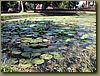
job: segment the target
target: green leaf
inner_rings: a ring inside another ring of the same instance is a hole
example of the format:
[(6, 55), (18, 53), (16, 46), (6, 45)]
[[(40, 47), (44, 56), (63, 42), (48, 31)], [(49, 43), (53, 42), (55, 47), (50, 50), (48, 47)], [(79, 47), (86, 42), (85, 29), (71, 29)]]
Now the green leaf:
[(59, 55), (59, 53), (57, 52), (52, 52), (49, 54), (55, 55)]
[(64, 60), (64, 57), (60, 55), (55, 55), (54, 58), (58, 60)]
[(48, 54), (44, 54), (40, 56), (42, 57), (40, 58), (46, 59), (50, 59), (54, 56)]
[(30, 53), (26, 52), (25, 52), (21, 54), (23, 57), (30, 57)]
[(66, 42), (71, 42), (71, 39), (67, 39)]
[(16, 55), (21, 54), (21, 51), (17, 50), (13, 50), (12, 53), (13, 54), (18, 54)]
[(19, 62), (23, 64), (29, 63), (29, 60), (24, 59), (20, 59)]
[(88, 38), (88, 34), (86, 34), (82, 36), (81, 39), (83, 39)]
[(44, 59), (36, 58), (32, 60), (32, 64), (40, 64), (44, 63)]
[(32, 66), (32, 64), (20, 64), (18, 65), (24, 68), (28, 68)]
[(35, 57), (41, 55), (41, 53), (32, 53), (32, 55), (30, 56)]

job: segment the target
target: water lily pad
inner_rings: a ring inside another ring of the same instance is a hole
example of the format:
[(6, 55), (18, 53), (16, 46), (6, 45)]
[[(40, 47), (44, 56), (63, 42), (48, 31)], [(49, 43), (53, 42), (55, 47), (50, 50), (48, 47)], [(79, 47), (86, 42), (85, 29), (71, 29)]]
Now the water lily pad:
[(43, 54), (42, 53), (41, 58), (46, 59), (50, 59), (54, 56), (47, 54)]
[(20, 67), (24, 68), (28, 68), (32, 66), (32, 64), (28, 64), (30, 63), (26, 64), (19, 64)]
[(19, 62), (23, 64), (29, 63), (29, 61), (24, 59), (20, 59)]
[(33, 27), (37, 25), (34, 24), (32, 24), (28, 27)]
[(49, 38), (53, 38), (55, 36), (43, 36), (48, 39)]
[(23, 38), (22, 37), (21, 42), (25, 43), (23, 42), (27, 43), (31, 42), (32, 38)]
[(41, 38), (37, 38), (35, 39), (39, 42), (42, 42), (44, 40)]
[(67, 35), (73, 37), (75, 35), (73, 34), (69, 34)]
[(36, 58), (32, 60), (32, 64), (43, 64), (44, 63), (44, 59)]
[(43, 42), (49, 42), (49, 40), (47, 39), (43, 39)]
[(47, 47), (49, 45), (44, 43), (42, 43), (37, 44), (41, 47)]
[(30, 35), (26, 35), (26, 37), (35, 37), (36, 39), (37, 36), (33, 34), (28, 34)]
[(2, 42), (6, 43), (10, 41), (10, 39), (7, 39), (5, 38), (1, 40)]
[(59, 50), (66, 49), (67, 49), (67, 46), (62, 46), (58, 48)]
[(28, 30), (30, 28), (20, 28), (23, 30)]
[(86, 34), (82, 36), (81, 39), (83, 39), (88, 38), (88, 34)]
[(52, 52), (49, 54), (55, 55), (59, 55), (59, 53), (57, 52)]
[(34, 47), (40, 46), (37, 44), (32, 44), (29, 46)]
[(85, 40), (81, 42), (84, 44), (92, 44), (92, 41)]
[(23, 57), (28, 57), (28, 59), (31, 55), (31, 53), (25, 52), (21, 54)]
[(18, 63), (18, 62), (17, 58), (11, 58), (11, 60), (7, 60), (6, 63), (9, 64), (14, 64)]
[(41, 48), (33, 49), (33, 51), (31, 52), (36, 53), (43, 53), (47, 51), (49, 49), (47, 48), (43, 48), (45, 47)]
[(45, 34), (48, 35), (49, 35), (49, 36), (53, 34), (54, 33), (49, 33), (51, 32)]
[(42, 54), (40, 53), (32, 53), (31, 56), (33, 57), (40, 56)]
[(64, 60), (64, 57), (60, 55), (54, 55), (54, 58), (58, 60)]
[(71, 42), (71, 39), (67, 39), (66, 42)]
[(19, 50), (14, 50), (13, 49), (12, 54), (17, 54), (17, 55), (21, 54), (21, 51)]

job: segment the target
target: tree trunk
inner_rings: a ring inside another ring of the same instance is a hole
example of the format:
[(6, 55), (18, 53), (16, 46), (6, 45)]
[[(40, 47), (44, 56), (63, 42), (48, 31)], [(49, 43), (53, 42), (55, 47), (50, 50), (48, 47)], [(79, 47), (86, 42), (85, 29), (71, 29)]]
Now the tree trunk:
[(24, 11), (23, 1), (20, 1), (21, 8), (21, 12), (25, 12)]

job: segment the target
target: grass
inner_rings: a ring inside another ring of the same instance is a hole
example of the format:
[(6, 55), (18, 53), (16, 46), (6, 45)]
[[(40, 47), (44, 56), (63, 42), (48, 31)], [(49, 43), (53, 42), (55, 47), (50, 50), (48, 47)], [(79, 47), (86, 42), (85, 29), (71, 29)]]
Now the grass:
[(33, 14), (31, 15), (36, 14), (40, 14), (38, 13), (32, 13), (23, 12), (19, 13), (4, 13), (0, 15), (3, 16), (9, 16), (14, 15), (12, 16), (24, 15)]
[[(24, 19), (34, 17), (38, 17), (51, 18), (57, 17), (60, 18), (64, 18), (68, 16), (64, 15), (66, 16), (45, 16), (41, 15), (44, 13), (40, 13), (26, 12), (22, 12), (20, 13), (5, 13), (7, 14), (2, 13), (1, 16), (1, 21), (10, 20), (11, 18), (11, 20), (15, 19), (13, 20), (20, 19)], [(96, 15), (96, 12), (85, 12), (87, 13), (77, 12), (79, 13), (75, 13), (80, 16), (81, 15), (89, 15), (87, 16), (91, 15), (89, 16), (94, 15), (92, 16)], [(67, 14), (67, 13), (66, 12), (66, 14)], [(75, 16), (76, 16), (76, 15), (75, 14)]]

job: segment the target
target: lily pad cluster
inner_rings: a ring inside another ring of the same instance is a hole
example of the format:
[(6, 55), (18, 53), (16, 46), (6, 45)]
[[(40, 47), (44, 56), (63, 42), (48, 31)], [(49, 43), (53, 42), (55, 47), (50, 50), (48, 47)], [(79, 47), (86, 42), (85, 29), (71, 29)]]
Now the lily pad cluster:
[[(91, 23), (91, 26), (84, 23), (82, 26), (83, 21), (84, 22), (86, 22), (85, 17), (78, 18), (76, 17), (75, 16), (72, 20), (68, 21), (69, 19), (64, 18), (62, 19), (44, 19), (28, 20), (10, 21), (6, 21), (1, 23), (1, 35), (2, 53), (3, 53), (2, 58), (2, 61), (5, 61), (6, 64), (8, 64), (20, 67), (24, 69), (35, 69), (37, 73), (38, 72), (80, 72), (94, 72), (92, 71), (96, 70), (96, 26), (92, 25), (94, 23)], [(91, 22), (91, 18), (89, 18), (90, 20)], [(74, 21), (73, 19), (77, 19), (75, 20)], [(82, 19), (82, 21), (79, 20)], [(74, 22), (77, 21), (77, 23)], [(7, 56), (3, 56), (4, 55), (6, 55)]]

